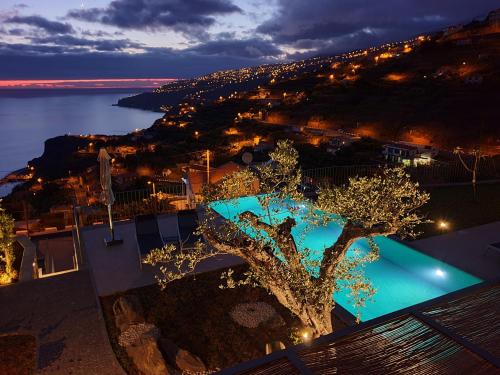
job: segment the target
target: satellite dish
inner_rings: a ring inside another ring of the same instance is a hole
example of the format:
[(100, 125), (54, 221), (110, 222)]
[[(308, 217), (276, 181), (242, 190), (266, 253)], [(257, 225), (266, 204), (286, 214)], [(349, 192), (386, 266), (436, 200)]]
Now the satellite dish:
[(247, 152), (245, 152), (244, 154), (243, 152), (242, 158), (243, 162), (248, 165), (249, 164), (251, 163), (253, 159), (253, 155), (251, 153)]

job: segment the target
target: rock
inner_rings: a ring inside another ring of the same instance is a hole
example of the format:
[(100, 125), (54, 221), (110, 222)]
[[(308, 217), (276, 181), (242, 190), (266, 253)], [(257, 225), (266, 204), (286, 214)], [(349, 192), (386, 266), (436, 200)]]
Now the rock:
[(115, 318), (115, 323), (118, 329), (122, 332), (126, 330), (131, 325), (145, 322), (143, 311), (141, 304), (139, 300), (136, 296), (121, 296), (114, 302), (113, 306), (113, 310)]
[(155, 325), (151, 324), (143, 323), (138, 323), (140, 324), (129, 325), (127, 329), (123, 331), (118, 338), (118, 342), (120, 346), (125, 347), (131, 345), (139, 339), (147, 337), (151, 337), (157, 340), (159, 336), (159, 329)]
[(206, 367), (200, 358), (186, 350), (182, 349), (178, 350), (176, 358), (175, 363), (178, 368), (184, 372), (196, 374), (197, 373), (203, 373), (206, 371)]
[(141, 374), (148, 375), (169, 375), (174, 373), (169, 371), (157, 344), (156, 339), (150, 336), (144, 336), (125, 348), (128, 355)]
[(190, 374), (205, 373), (206, 371), (206, 366), (200, 358), (186, 350), (180, 348), (174, 343), (170, 340), (165, 338), (160, 338), (159, 343), (160, 347), (165, 356), (170, 363), (178, 368), (184, 373)]

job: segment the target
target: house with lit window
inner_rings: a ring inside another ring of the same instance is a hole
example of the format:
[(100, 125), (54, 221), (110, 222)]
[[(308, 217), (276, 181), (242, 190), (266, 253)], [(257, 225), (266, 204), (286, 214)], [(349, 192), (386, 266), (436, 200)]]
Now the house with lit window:
[(413, 144), (405, 142), (393, 142), (384, 145), (383, 148), (382, 153), (388, 162), (398, 164), (402, 164), (409, 166), (427, 165), (432, 163), (434, 158), (437, 154), (438, 150), (430, 146)]

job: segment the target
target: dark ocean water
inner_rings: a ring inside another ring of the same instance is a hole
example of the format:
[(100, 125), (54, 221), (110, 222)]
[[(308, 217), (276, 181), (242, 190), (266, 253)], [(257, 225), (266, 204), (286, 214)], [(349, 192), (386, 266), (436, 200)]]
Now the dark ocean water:
[(134, 109), (122, 108), (114, 106), (120, 98), (132, 95), (139, 91), (132, 89), (62, 90), (58, 90), (0, 90), (0, 177), (10, 172), (24, 167), (29, 160), (42, 154), (44, 141), (48, 138), (66, 134), (125, 134), (137, 128), (147, 128), (162, 114)]

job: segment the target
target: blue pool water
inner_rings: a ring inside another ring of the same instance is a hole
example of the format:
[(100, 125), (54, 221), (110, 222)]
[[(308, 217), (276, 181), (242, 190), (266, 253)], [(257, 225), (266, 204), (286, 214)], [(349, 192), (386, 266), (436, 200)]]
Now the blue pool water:
[[(380, 249), (380, 257), (376, 262), (366, 264), (365, 273), (377, 290), (373, 300), (368, 301), (361, 311), (361, 320), (366, 321), (440, 296), (482, 282), (482, 280), (446, 263), (415, 250), (401, 243), (385, 237), (376, 237), (375, 241)], [(301, 249), (306, 248), (317, 251), (311, 256), (322, 257), (322, 250), (334, 243), (340, 234), (341, 225), (335, 222), (331, 222), (325, 226), (317, 226), (311, 229), (306, 220), (301, 216), (300, 211), (294, 210), (293, 214), (283, 205), (271, 205), (272, 218), (280, 221), (287, 216), (293, 216), (298, 223), (292, 232)], [(210, 207), (227, 220), (236, 221), (239, 214), (246, 211), (250, 211), (259, 216), (265, 221), (267, 216), (256, 197), (244, 197), (236, 200), (213, 202)], [(356, 317), (358, 310), (353, 305), (346, 289), (336, 291), (335, 297), (336, 302)], [(347, 256), (352, 255), (354, 248), (366, 252), (370, 249), (366, 240), (362, 239), (356, 242), (350, 249)], [(246, 229), (242, 228), (249, 236), (256, 236)]]

